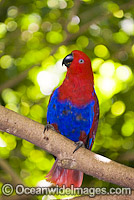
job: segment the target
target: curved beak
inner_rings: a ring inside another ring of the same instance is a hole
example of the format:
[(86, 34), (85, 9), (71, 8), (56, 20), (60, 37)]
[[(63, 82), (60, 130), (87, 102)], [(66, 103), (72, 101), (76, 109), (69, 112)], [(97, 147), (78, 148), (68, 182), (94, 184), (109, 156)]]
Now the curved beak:
[(63, 59), (62, 64), (63, 66), (63, 64), (67, 67), (69, 67), (73, 60), (73, 54), (72, 53), (68, 55)]

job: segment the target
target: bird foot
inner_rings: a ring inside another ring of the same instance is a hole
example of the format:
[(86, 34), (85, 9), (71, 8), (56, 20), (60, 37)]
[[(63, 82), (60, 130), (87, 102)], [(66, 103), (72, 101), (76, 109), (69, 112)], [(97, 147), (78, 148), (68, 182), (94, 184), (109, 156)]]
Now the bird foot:
[(79, 149), (81, 147), (85, 147), (84, 143), (82, 142), (84, 141), (77, 141), (79, 142), (75, 142), (75, 143), (77, 146), (73, 152), (73, 153)]
[(50, 129), (54, 130), (55, 131), (56, 131), (54, 127), (54, 126), (49, 123), (47, 123), (44, 128), (44, 134), (46, 130), (48, 131)]

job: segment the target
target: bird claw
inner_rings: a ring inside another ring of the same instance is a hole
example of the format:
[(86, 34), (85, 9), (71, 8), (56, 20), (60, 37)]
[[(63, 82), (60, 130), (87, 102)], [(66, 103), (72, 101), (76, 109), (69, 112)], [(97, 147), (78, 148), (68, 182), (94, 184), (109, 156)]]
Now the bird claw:
[(49, 123), (47, 123), (44, 128), (44, 134), (46, 130), (48, 131), (50, 129), (54, 130), (55, 132), (55, 130), (54, 126)]
[(75, 142), (75, 143), (77, 146), (73, 152), (73, 153), (79, 149), (81, 147), (85, 147), (84, 143), (82, 142), (84, 141), (77, 141), (79, 142)]

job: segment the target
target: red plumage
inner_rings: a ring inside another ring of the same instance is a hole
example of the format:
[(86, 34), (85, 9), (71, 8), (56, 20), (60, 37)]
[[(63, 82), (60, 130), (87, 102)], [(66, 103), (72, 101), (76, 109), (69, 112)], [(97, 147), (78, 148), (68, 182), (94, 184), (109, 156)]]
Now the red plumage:
[[(91, 100), (93, 100), (92, 92), (94, 91), (94, 85), (93, 74), (91, 66), (91, 62), (88, 56), (84, 53), (80, 51), (76, 50), (75, 50), (72, 52), (74, 56), (74, 59), (71, 64), (68, 70), (67, 69), (67, 74), (65, 79), (63, 83), (59, 88), (59, 100), (61, 100), (62, 101), (67, 99), (72, 102), (72, 104), (79, 106), (82, 106), (87, 104)], [(84, 60), (84, 63), (79, 63), (80, 58)], [(86, 90), (86, 95), (85, 93)]]
[(58, 159), (57, 161), (57, 158), (52, 168), (49, 173), (48, 173), (46, 177), (47, 179), (47, 181), (49, 181), (56, 185), (59, 185), (61, 188), (64, 184), (67, 187), (71, 187), (72, 184), (75, 187), (80, 187), (82, 183), (83, 177), (83, 172), (77, 170), (65, 169), (61, 167), (60, 168), (57, 164)]

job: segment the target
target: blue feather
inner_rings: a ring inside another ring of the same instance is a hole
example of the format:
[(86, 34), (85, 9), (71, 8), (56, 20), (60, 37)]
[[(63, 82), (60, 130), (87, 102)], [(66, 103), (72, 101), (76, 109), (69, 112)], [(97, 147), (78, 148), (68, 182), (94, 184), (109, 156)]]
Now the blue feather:
[[(92, 126), (93, 122), (94, 114), (94, 105), (95, 103), (93, 99), (89, 104), (88, 104), (80, 108), (73, 105), (67, 100), (63, 102), (59, 101), (58, 96), (58, 87), (54, 92), (51, 98), (49, 105), (48, 104), (47, 121), (51, 124), (56, 124), (58, 127), (59, 132), (63, 135), (75, 142), (79, 141), (79, 136), (80, 138), (81, 131), (83, 131), (88, 135)], [(90, 146), (92, 142), (92, 138), (90, 138), (89, 140), (89, 144)]]

